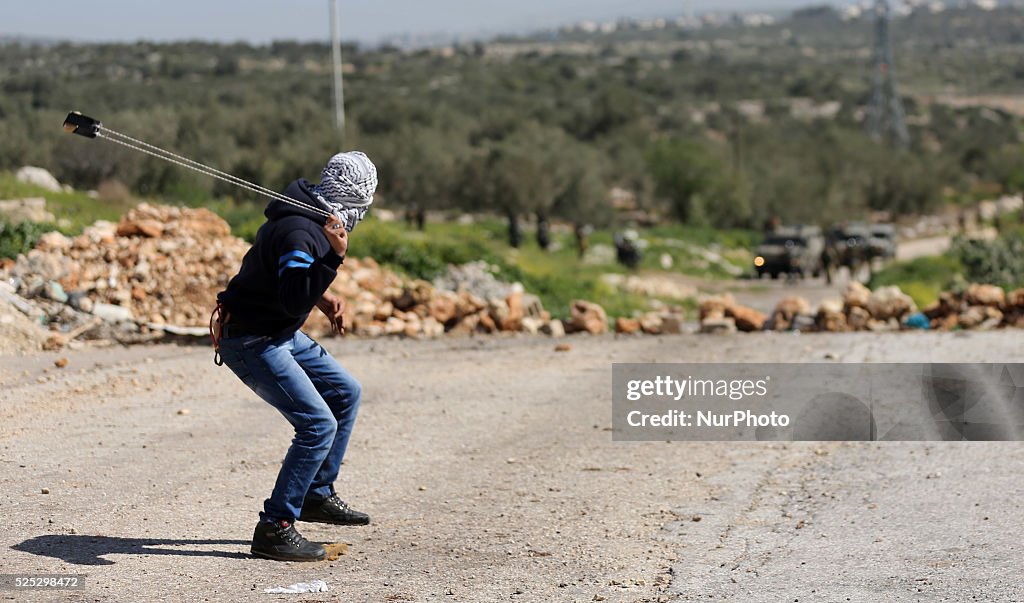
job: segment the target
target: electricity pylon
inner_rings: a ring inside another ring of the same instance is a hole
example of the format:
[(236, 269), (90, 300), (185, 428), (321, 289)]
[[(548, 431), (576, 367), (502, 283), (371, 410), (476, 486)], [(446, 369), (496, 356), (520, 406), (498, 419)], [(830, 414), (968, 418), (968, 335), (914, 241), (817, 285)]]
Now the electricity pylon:
[(876, 0), (874, 10), (875, 34), (873, 52), (873, 88), (871, 100), (867, 115), (866, 125), (869, 135), (876, 140), (882, 140), (887, 134), (891, 134), (894, 145), (905, 149), (909, 144), (909, 136), (905, 121), (905, 115), (902, 103), (897, 91), (896, 81), (892, 71), (893, 58), (889, 26), (890, 18), (890, 8), (887, 0)]

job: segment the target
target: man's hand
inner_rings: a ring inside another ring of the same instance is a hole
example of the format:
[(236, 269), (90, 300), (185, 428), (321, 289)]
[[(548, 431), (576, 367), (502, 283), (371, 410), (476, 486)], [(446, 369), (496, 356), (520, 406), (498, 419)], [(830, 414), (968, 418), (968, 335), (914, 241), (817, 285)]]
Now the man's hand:
[(324, 227), (325, 234), (333, 250), (340, 256), (344, 256), (347, 250), (348, 240), (348, 233), (339, 219), (332, 215), (328, 220)]
[(316, 304), (317, 308), (326, 315), (330, 322), (334, 331), (340, 335), (345, 335), (344, 316), (344, 312), (346, 308), (346, 302), (341, 298), (325, 293)]

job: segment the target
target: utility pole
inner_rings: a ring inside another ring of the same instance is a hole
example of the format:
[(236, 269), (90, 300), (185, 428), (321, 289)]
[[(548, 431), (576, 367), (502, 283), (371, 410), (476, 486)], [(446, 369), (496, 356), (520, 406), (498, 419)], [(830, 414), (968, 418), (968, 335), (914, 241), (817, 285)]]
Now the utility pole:
[(867, 115), (866, 126), (868, 134), (877, 141), (881, 140), (890, 133), (895, 144), (898, 148), (906, 148), (909, 144), (909, 135), (906, 127), (904, 111), (892, 71), (893, 58), (889, 26), (890, 20), (890, 9), (888, 0), (876, 0), (874, 8), (874, 41), (872, 65), (873, 69), (873, 88), (871, 100)]
[(337, 0), (330, 0), (329, 4), (332, 45), (333, 69), (333, 84), (336, 120), (336, 125), (339, 132), (344, 132), (345, 118), (342, 65)]

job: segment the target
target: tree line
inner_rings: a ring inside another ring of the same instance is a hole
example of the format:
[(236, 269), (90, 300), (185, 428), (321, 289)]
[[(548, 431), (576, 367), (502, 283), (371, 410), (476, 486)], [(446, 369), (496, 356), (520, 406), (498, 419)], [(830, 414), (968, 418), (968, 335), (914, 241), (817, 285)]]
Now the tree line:
[[(948, 15), (894, 25), (911, 35), (898, 38), (896, 72), (908, 74), (903, 84), (913, 143), (905, 152), (871, 140), (862, 132), (863, 110), (871, 90), (863, 51), (870, 43), (870, 24), (845, 23), (814, 12), (773, 27), (658, 31), (639, 43), (635, 37), (551, 39), (518, 53), (498, 55), (485, 44), (467, 44), (448, 51), (345, 48), (348, 125), (342, 134), (334, 129), (327, 45), (279, 42), (264, 46), (181, 43), (6, 45), (0, 53), (0, 170), (40, 164), (77, 188), (95, 188), (105, 181), (119, 181), (138, 194), (191, 202), (239, 192), (218, 182), (119, 147), (64, 135), (58, 126), (67, 110), (79, 109), (113, 128), (278, 190), (298, 176), (315, 180), (327, 156), (343, 148), (364, 149), (380, 167), (382, 206), (408, 211), (419, 222), (428, 210), (482, 211), (605, 226), (616, 218), (607, 195), (614, 186), (632, 195), (638, 208), (654, 217), (716, 227), (757, 227), (772, 215), (791, 222), (824, 223), (884, 209), (895, 214), (927, 211), (945, 199), (1024, 190), (1024, 150), (1020, 117), (994, 108), (946, 106), (914, 92), (971, 81), (971, 94), (1024, 88), (1023, 39), (1001, 36), (997, 60), (949, 37)], [(1002, 32), (1020, 11), (960, 11), (957, 27), (973, 21), (978, 32)], [(920, 70), (938, 48), (949, 60), (940, 68)], [(835, 112), (800, 112), (799, 107), (818, 108), (838, 102)]]

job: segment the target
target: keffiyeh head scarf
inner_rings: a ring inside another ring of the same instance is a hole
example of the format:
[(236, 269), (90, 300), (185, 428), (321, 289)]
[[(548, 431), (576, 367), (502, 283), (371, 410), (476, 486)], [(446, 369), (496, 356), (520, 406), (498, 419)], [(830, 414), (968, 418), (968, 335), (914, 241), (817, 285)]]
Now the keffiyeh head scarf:
[(320, 183), (313, 187), (313, 191), (322, 208), (339, 217), (347, 231), (352, 231), (358, 222), (363, 219), (373, 201), (374, 194), (378, 183), (376, 167), (364, 153), (356, 151), (335, 154), (323, 169)]

